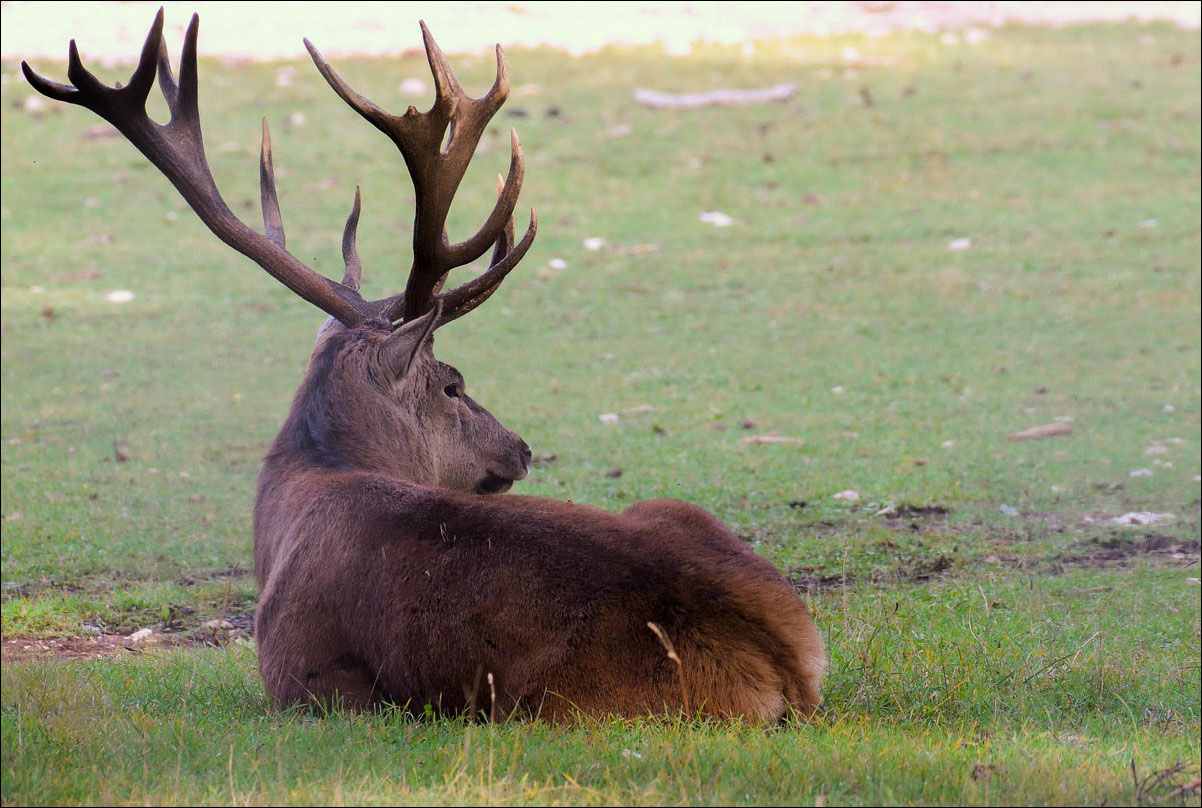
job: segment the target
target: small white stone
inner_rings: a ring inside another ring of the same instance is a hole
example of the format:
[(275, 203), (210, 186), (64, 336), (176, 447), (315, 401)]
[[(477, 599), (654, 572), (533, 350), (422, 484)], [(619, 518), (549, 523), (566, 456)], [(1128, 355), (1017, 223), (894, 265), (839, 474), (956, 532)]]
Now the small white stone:
[(41, 294), (45, 293), (45, 288), (39, 285), (35, 285), (30, 287), (29, 291), (33, 294)]
[(609, 425), (617, 424), (619, 421), (619, 415), (615, 413), (606, 413), (598, 416), (601, 423)]
[(426, 84), (421, 78), (407, 78), (401, 82), (399, 90), (402, 95), (411, 96), (423, 96), (427, 93)]
[(972, 242), (971, 238), (965, 237), (954, 239), (948, 243), (947, 248), (950, 251), (964, 251), (970, 249), (972, 246)]
[(1117, 524), (1132, 526), (1143, 526), (1152, 525), (1175, 519), (1175, 515), (1170, 513), (1160, 513), (1144, 511), (1129, 512), (1117, 517), (1112, 518), (1111, 521)]
[(593, 251), (599, 251), (605, 246), (606, 240), (602, 237), (588, 237), (583, 240), (583, 245), (586, 250)]
[(851, 502), (859, 501), (861, 497), (860, 493), (856, 490), (852, 489), (849, 489), (838, 492), (832, 496), (839, 500)]
[(1020, 515), (1020, 511), (1012, 506), (1006, 504), (1002, 504), (999, 509), (1005, 516), (1012, 517), (1016, 517)]
[(950, 449), (954, 448), (955, 444), (955, 440), (947, 440), (941, 443), (941, 447), (944, 449)]
[(153, 630), (149, 628), (144, 628), (135, 632), (129, 636), (129, 641), (132, 643), (138, 643), (151, 642), (155, 639), (155, 634)]
[(710, 224), (716, 227), (722, 228), (731, 226), (734, 220), (731, 216), (719, 211), (706, 211), (699, 214), (699, 221)]
[(110, 302), (115, 303), (126, 303), (132, 301), (134, 298), (134, 292), (127, 290), (115, 290), (110, 292), (106, 295), (106, 299)]
[(840, 386), (835, 387), (831, 388), (831, 392), (836, 395), (840, 395), (846, 392), (844, 387)]
[(1152, 476), (1153, 472), (1147, 468), (1142, 468), (1129, 472), (1129, 477), (1148, 477)]
[(548, 261), (547, 265), (551, 268), (557, 270), (564, 270), (567, 266), (567, 262), (561, 258), (553, 258)]

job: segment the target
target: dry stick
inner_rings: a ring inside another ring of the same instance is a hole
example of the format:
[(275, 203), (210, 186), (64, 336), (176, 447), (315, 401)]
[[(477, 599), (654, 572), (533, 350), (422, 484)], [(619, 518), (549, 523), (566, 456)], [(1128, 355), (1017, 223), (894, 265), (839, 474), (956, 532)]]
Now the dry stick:
[(654, 622), (648, 621), (646, 625), (654, 633), (666, 652), (668, 658), (676, 663), (679, 684), (686, 714), (690, 712), (690, 699), (683, 673), (682, 660), (676, 652), (673, 645), (661, 627)]
[(1167, 797), (1171, 798), (1179, 796), (1184, 796), (1185, 794), (1202, 788), (1202, 778), (1195, 778), (1194, 780), (1188, 783), (1184, 784), (1168, 794)]
[(493, 783), (494, 761), (495, 712), (496, 694), (493, 674), (489, 671), (487, 678), (490, 688), (491, 697), (490, 718), (490, 723), (488, 729), (488, 792), (491, 796), (491, 791)]
[(487, 679), (490, 689), (491, 704), (490, 705), (490, 723), (495, 722), (496, 693), (495, 686), (494, 676), (492, 672), (487, 673)]

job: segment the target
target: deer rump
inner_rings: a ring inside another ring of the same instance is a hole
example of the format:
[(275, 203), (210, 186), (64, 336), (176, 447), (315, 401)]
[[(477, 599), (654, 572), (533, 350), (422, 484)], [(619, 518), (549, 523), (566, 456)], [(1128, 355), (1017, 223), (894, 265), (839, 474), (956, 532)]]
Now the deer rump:
[(255, 521), (264, 526), (263, 544), (281, 547), (280, 557), (256, 566), (261, 593), (256, 628), (261, 673), (269, 691), (281, 703), (340, 703), (353, 709), (389, 702), (421, 712), (428, 704), (441, 713), (478, 712), (493, 716), (524, 715), (560, 720), (579, 714), (632, 716), (684, 712), (771, 722), (792, 710), (807, 716), (817, 707), (824, 655), (807, 608), (780, 574), (704, 510), (677, 500), (644, 501), (619, 514), (564, 502), (522, 496), (482, 497), (415, 485), (368, 473), (333, 472), (283, 483), (277, 491), (262, 492)]
[[(509, 174), (498, 183), (497, 202), (480, 230), (463, 242), (451, 243), (444, 228), (450, 204), (483, 133), (509, 92), (508, 66), (499, 45), (494, 86), (480, 99), (466, 95), (424, 24), (422, 31), (436, 92), (431, 110), (392, 115), (353, 90), (306, 40), (316, 68), (341, 98), (397, 144), (415, 186), (413, 261), (404, 291), (375, 301), (360, 295), (362, 268), (355, 243), (361, 209), (358, 189), (343, 234), (344, 280), (331, 281), (288, 252), (277, 195), (269, 130), (263, 119), (260, 174), (264, 234), (242, 223), (223, 199), (209, 169), (199, 125), (196, 15), (186, 29), (177, 82), (167, 55), (160, 9), (129, 82), (108, 88), (86, 69), (71, 42), (67, 85), (49, 81), (22, 62), (23, 73), (36, 91), (91, 110), (108, 121), (165, 175), (212, 232), (331, 318), (323, 328), (290, 415), (263, 463), (255, 509), (255, 566), (260, 592), (256, 635), (266, 689), (278, 703), (342, 704), (356, 710), (387, 702), (448, 712), (485, 710), (491, 716), (521, 713), (557, 719), (581, 713), (631, 715), (680, 711), (771, 722), (792, 708), (804, 715), (816, 709), (825, 656), (807, 609), (780, 574), (702, 509), (671, 499), (639, 503), (620, 515), (550, 499), (492, 496), (528, 474), (531, 448), (467, 395), (462, 374), (433, 357), (432, 333), (485, 303), (529, 249), (538, 228), (534, 210), (522, 239), (515, 239), (514, 213), (524, 174), (524, 155), (513, 131)], [(488, 269), (451, 291), (441, 291), (449, 271), (481, 258), (492, 247)], [(171, 117), (165, 125), (150, 119), (145, 103), (156, 80)]]

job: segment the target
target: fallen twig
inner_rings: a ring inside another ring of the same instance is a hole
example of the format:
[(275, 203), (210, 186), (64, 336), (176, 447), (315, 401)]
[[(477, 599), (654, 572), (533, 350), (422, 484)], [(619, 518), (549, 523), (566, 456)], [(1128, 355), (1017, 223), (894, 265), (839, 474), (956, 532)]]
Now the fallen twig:
[(1007, 436), (1006, 440), (1012, 442), (1047, 438), (1068, 435), (1073, 432), (1073, 428), (1068, 422), (1058, 421), (1053, 423), (1025, 429)]
[(753, 90), (719, 89), (703, 93), (674, 94), (640, 88), (635, 90), (635, 100), (644, 105), (655, 108), (694, 108), (708, 106), (731, 106), (787, 100), (796, 93), (796, 85), (785, 83), (766, 88)]

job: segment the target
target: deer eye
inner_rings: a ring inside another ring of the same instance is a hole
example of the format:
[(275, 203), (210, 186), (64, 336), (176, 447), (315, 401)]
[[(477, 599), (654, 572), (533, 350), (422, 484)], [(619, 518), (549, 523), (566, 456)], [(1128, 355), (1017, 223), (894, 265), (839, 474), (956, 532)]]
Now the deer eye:
[(450, 398), (458, 398), (460, 394), (457, 385), (453, 384), (447, 385), (444, 389), (444, 393)]

